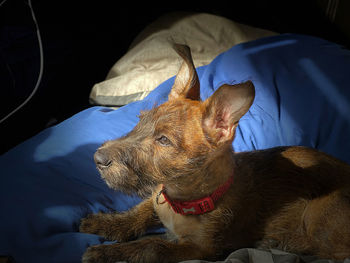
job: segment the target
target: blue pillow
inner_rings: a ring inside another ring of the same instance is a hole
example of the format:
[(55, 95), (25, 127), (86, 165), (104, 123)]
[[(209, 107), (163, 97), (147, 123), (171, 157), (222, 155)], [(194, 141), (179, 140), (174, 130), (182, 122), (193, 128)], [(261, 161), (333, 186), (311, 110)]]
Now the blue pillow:
[[(102, 107), (93, 107), (79, 113), (56, 126), (45, 130), (0, 157), (1, 177), (0, 186), (0, 255), (12, 255), (17, 262), (80, 262), (82, 254), (88, 246), (108, 242), (96, 235), (78, 233), (79, 220), (90, 213), (126, 210), (141, 201), (137, 196), (129, 196), (110, 190), (99, 176), (93, 161), (93, 153), (103, 142), (126, 134), (136, 125), (140, 111), (152, 108), (166, 100), (174, 79), (172, 78), (162, 84), (145, 99), (115, 110)], [(282, 145), (304, 145), (319, 149), (350, 163), (350, 71), (350, 51), (325, 40), (308, 36), (287, 34), (265, 38), (235, 46), (219, 56), (209, 65), (197, 69), (201, 85), (201, 99), (206, 99), (219, 87), (225, 83), (233, 84), (252, 79), (256, 89), (256, 98), (249, 112), (241, 119), (233, 145), (236, 151), (244, 151), (267, 148)]]

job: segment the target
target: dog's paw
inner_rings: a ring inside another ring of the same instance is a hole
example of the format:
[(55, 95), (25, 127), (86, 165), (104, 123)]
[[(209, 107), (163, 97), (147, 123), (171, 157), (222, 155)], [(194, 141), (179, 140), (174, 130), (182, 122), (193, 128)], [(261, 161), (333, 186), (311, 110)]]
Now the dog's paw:
[(110, 245), (95, 245), (97, 246), (93, 246), (89, 247), (83, 255), (82, 259), (82, 263), (102, 263), (111, 262), (112, 259), (110, 255)]
[(85, 218), (81, 219), (79, 231), (83, 233), (96, 234), (102, 236), (108, 240), (116, 240), (120, 242), (124, 242), (129, 240), (130, 236), (127, 230), (130, 228), (125, 224), (125, 220), (121, 220), (124, 218), (119, 214), (115, 213), (111, 214), (105, 213), (100, 213), (96, 214), (90, 214)]
[(129, 263), (149, 263), (153, 262), (162, 263), (168, 263), (176, 261), (172, 257), (169, 249), (166, 244), (168, 242), (161, 239), (145, 238), (147, 239), (133, 241), (124, 243), (118, 243), (106, 245), (102, 245), (92, 246), (87, 249), (82, 258), (83, 263), (102, 263), (125, 261)]
[(107, 214), (104, 214), (101, 213), (97, 214), (89, 214), (86, 218), (82, 218), (80, 224), (79, 231), (83, 233), (97, 234), (100, 235), (104, 236), (106, 228), (106, 223), (111, 223), (109, 219)]
[[(82, 263), (104, 263), (125, 261), (129, 263), (133, 263), (148, 262), (141, 259), (137, 257), (138, 253), (134, 248), (128, 245), (128, 243), (115, 243), (117, 244), (103, 245), (98, 245), (89, 247), (83, 255), (82, 259)], [(151, 262), (157, 262), (156, 260)]]

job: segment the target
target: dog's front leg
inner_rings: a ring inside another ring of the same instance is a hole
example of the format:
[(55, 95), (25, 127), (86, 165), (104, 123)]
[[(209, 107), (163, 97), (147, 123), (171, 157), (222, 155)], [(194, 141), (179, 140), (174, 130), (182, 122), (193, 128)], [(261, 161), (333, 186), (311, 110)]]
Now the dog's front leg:
[(121, 213), (105, 213), (91, 214), (81, 220), (80, 228), (80, 232), (86, 233), (97, 234), (102, 236), (109, 240), (116, 240), (120, 242), (123, 242), (142, 235), (151, 226), (159, 225), (160, 222), (154, 210), (152, 200), (150, 197), (128, 211)]
[(175, 262), (192, 259), (203, 259), (212, 253), (211, 248), (202, 248), (193, 243), (187, 242), (184, 243), (180, 242), (177, 243), (169, 241), (165, 239), (157, 238), (147, 238), (139, 240), (124, 243), (120, 243), (108, 245), (103, 245), (93, 246), (88, 249), (83, 256), (82, 263), (102, 263), (124, 261), (131, 263), (153, 263), (153, 262), (157, 263), (166, 262), (166, 263)]

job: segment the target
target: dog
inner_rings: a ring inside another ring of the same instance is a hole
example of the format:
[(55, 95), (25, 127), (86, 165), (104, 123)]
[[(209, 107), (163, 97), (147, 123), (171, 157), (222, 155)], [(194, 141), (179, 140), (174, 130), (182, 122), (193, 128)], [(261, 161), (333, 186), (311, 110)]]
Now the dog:
[[(233, 85), (222, 85), (205, 101), (200, 101), (200, 85), (188, 46), (175, 44), (175, 50), (184, 60), (176, 77), (167, 102), (141, 114), (139, 122), (131, 132), (122, 138), (105, 142), (95, 153), (94, 158), (97, 168), (109, 187), (130, 194), (136, 193), (145, 199), (127, 212), (92, 214), (81, 220), (80, 231), (100, 235), (110, 240), (118, 240), (115, 244), (90, 246), (83, 256), (83, 262), (175, 262), (192, 259), (218, 260), (230, 252), (243, 247), (276, 248), (291, 252), (338, 260), (350, 257), (350, 166), (324, 153), (305, 147), (280, 147), (249, 152), (235, 153), (232, 147), (235, 131), (240, 119), (249, 109), (255, 99), (255, 88), (251, 81)], [(167, 238), (156, 236), (139, 239), (150, 227), (164, 225), (170, 234)]]

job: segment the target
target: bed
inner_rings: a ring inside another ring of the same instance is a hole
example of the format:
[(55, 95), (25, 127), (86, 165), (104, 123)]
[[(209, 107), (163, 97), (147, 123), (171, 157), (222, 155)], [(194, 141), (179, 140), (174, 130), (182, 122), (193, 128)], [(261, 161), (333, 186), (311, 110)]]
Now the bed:
[[(206, 14), (184, 15), (172, 17), (168, 25), (161, 19), (162, 30), (157, 29), (155, 24), (150, 25), (137, 38), (126, 55), (117, 62), (104, 82), (96, 84), (91, 91), (91, 102), (97, 105), (82, 111), (59, 124), (47, 129), (4, 154), (0, 158), (0, 255), (11, 257), (17, 262), (80, 262), (82, 255), (88, 246), (118, 241), (106, 241), (100, 236), (78, 232), (80, 219), (91, 213), (127, 210), (139, 202), (139, 197), (126, 195), (109, 189), (97, 172), (93, 159), (94, 152), (104, 141), (117, 138), (129, 132), (137, 124), (139, 111), (149, 109), (165, 101), (172, 85), (176, 71), (181, 62), (166, 45), (174, 34), (171, 30), (177, 25), (175, 40), (191, 46), (201, 86), (201, 97), (203, 101), (224, 83), (233, 84), (252, 79), (256, 89), (256, 98), (250, 110), (242, 119), (237, 129), (233, 146), (236, 152), (262, 149), (282, 145), (302, 145), (312, 147), (328, 153), (350, 164), (350, 51), (334, 43), (311, 36), (291, 34), (279, 34), (238, 24), (223, 18)], [(245, 248), (231, 253), (223, 262), (325, 262), (321, 259), (274, 250), (265, 251), (251, 248)], [(195, 37), (204, 46), (195, 46), (190, 29), (183, 24), (184, 19), (201, 34)], [(151, 47), (159, 43), (158, 57), (152, 57), (145, 47)], [(157, 67), (151, 68), (152, 62), (168, 58), (172, 58)], [(163, 233), (164, 229), (149, 229), (148, 235)], [(137, 90), (130, 90), (128, 79), (134, 80), (132, 87), (142, 87)], [(201, 22), (213, 25), (212, 27), (200, 27)], [(172, 64), (170, 70), (164, 70), (164, 65)], [(190, 262), (207, 262), (194, 259)], [(188, 32), (184, 37), (179, 32)], [(136, 68), (129, 65), (130, 60)]]

